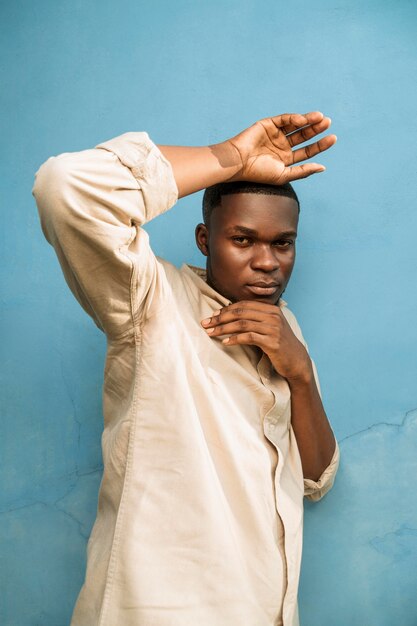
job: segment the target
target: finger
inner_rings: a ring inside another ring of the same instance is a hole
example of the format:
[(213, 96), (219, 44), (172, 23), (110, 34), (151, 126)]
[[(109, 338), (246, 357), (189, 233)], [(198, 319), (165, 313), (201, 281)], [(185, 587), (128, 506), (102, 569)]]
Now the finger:
[(226, 306), (219, 310), (219, 315), (227, 311), (234, 311), (240, 314), (244, 314), (245, 311), (252, 310), (263, 310), (272, 312), (277, 310), (277, 305), (254, 300), (241, 300)]
[(267, 303), (252, 301), (250, 301), (244, 305), (242, 301), (238, 304), (234, 304), (224, 308), (216, 314), (216, 313), (210, 318), (203, 319), (201, 323), (204, 328), (214, 327), (227, 322), (240, 319), (259, 321), (267, 319), (270, 315), (277, 316), (282, 315), (280, 308), (276, 305), (272, 305)]
[(323, 119), (324, 115), (319, 111), (315, 111), (304, 114), (292, 113), (283, 114), (270, 118), (275, 125), (281, 129), (286, 128), (292, 128), (292, 130), (288, 130), (288, 132), (292, 132), (302, 127), (318, 123)]
[(252, 331), (236, 334), (222, 340), (222, 343), (228, 346), (237, 345), (255, 345), (263, 349), (264, 347), (266, 348), (265, 340), (266, 336)]
[[(331, 119), (319, 112), (304, 114), (304, 117), (309, 120), (309, 124), (306, 124), (306, 126), (315, 126), (319, 124), (326, 123), (331, 123)], [(290, 124), (281, 128), (282, 131), (287, 135), (294, 132), (300, 130), (300, 127), (293, 124)], [(314, 118), (314, 115), (317, 115), (317, 119)], [(324, 122), (324, 120), (329, 120), (329, 122)]]
[(289, 113), (283, 114), (269, 118), (277, 128), (283, 129), (285, 127), (292, 127), (296, 130), (304, 126), (318, 123), (324, 118), (323, 113), (316, 111), (305, 114), (293, 113)]
[(294, 151), (293, 152), (293, 163), (297, 163), (304, 160), (309, 159), (318, 154), (328, 149), (336, 143), (337, 139), (335, 135), (329, 135), (314, 143), (308, 145), (303, 148), (300, 148)]
[(316, 163), (309, 163), (307, 164), (299, 165), (286, 168), (285, 173), (281, 176), (279, 184), (282, 184), (286, 182), (290, 182), (308, 177), (314, 174), (320, 173), (325, 171), (326, 169), (323, 165)]
[(283, 114), (269, 118), (272, 122), (276, 127), (281, 129), (288, 126), (292, 126), (295, 130), (309, 124), (305, 115), (294, 113), (287, 113)]
[(330, 127), (331, 123), (330, 118), (325, 118), (317, 124), (305, 127), (291, 134), (287, 134), (286, 129), (282, 129), (286, 132), (287, 139), (291, 146), (293, 147), (311, 139), (312, 138), (326, 131)]
[(262, 335), (266, 335), (277, 334), (277, 328), (272, 325), (268, 325), (265, 320), (259, 321), (240, 319), (218, 325), (218, 326), (205, 329), (207, 334), (211, 337), (218, 337), (224, 335), (231, 335), (252, 332)]

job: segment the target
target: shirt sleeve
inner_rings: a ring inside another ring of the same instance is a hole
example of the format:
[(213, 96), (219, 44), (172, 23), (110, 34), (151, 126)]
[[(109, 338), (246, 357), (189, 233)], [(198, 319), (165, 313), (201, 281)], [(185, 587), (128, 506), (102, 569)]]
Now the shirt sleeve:
[[(314, 501), (320, 500), (333, 486), (338, 468), (340, 459), (340, 450), (336, 440), (336, 447), (332, 458), (329, 464), (317, 481), (309, 479), (304, 479), (304, 496), (308, 499)], [(308, 346), (303, 336), (299, 325), (294, 314), (284, 305), (283, 312), (294, 333), (309, 352)], [(321, 390), (320, 383), (316, 366), (312, 359), (313, 372), (318, 390), (321, 398)]]
[(75, 296), (100, 329), (113, 338), (124, 336), (133, 330), (164, 289), (163, 269), (150, 248), (148, 235), (140, 226), (169, 209), (177, 200), (178, 192), (170, 164), (145, 133), (133, 132), (119, 136), (92, 149), (51, 157), (38, 170), (33, 191), (38, 207), (43, 231), (49, 243), (54, 247), (67, 282)]
[(320, 477), (318, 481), (314, 481), (310, 479), (304, 479), (304, 494), (307, 499), (314, 501), (320, 500), (333, 486), (337, 470), (339, 465), (340, 453), (338, 445), (336, 441), (336, 446), (334, 454), (329, 464)]

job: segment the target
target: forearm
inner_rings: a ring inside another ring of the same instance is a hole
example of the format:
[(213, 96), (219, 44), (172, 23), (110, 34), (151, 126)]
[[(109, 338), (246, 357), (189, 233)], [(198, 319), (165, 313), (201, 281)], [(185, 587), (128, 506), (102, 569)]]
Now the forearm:
[(215, 184), (229, 180), (238, 174), (242, 166), (238, 151), (228, 141), (222, 143), (204, 147), (191, 147), (158, 145), (159, 149), (171, 165), (178, 190), (179, 198), (188, 195)]
[(336, 442), (322, 403), (315, 379), (312, 364), (303, 376), (289, 382), (291, 393), (291, 415), (292, 425), (297, 441), (302, 463), (304, 478), (318, 480), (323, 472), (329, 464), (335, 451)]

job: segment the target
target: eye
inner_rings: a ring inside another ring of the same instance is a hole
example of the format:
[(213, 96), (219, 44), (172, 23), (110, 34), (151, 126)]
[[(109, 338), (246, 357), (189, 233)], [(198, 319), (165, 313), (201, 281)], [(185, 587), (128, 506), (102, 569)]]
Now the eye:
[(294, 240), (288, 239), (284, 239), (286, 240), (276, 240), (274, 243), (275, 246), (281, 248), (289, 248), (293, 246), (294, 244)]
[(232, 241), (238, 245), (245, 246), (245, 245), (249, 245), (251, 240), (248, 237), (244, 236), (236, 236), (232, 238)]

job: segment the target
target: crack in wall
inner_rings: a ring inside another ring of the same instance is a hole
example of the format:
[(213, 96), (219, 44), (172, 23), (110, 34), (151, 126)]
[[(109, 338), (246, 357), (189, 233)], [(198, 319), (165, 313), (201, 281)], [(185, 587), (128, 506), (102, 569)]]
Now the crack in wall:
[(72, 478), (76, 478), (75, 482), (68, 487), (63, 495), (56, 500), (46, 501), (44, 499), (32, 498), (21, 504), (10, 503), (9, 505), (6, 505), (0, 509), (0, 515), (36, 505), (37, 504), (43, 504), (46, 506), (50, 506), (68, 496), (76, 487), (78, 483), (78, 479), (95, 474), (103, 472), (103, 466), (101, 466), (87, 471), (81, 472), (75, 471), (59, 477), (59, 478), (70, 480)]
[[(16, 506), (10, 506), (1, 510), (0, 515), (36, 506), (51, 507), (62, 514), (75, 525), (80, 536), (87, 542), (91, 529), (86, 529), (86, 525), (69, 508), (63, 507), (63, 502), (76, 488), (83, 477), (94, 475), (102, 472), (103, 465), (79, 473), (77, 463), (76, 470), (57, 477), (57, 480), (68, 480), (72, 483), (67, 486), (64, 493), (54, 500), (48, 502), (44, 499), (34, 499)], [(369, 541), (369, 545), (378, 552), (396, 560), (403, 558), (413, 551), (402, 545), (398, 541), (417, 538), (417, 529), (407, 526), (402, 526), (396, 530), (387, 532), (379, 537), (375, 537)], [(417, 409), (415, 408), (406, 412), (400, 423), (380, 422), (342, 438), (338, 443), (342, 444), (351, 439), (362, 436), (367, 433), (371, 433), (383, 428), (389, 428), (399, 431), (417, 421)], [(69, 382), (62, 371), (62, 378), (73, 408), (74, 417), (78, 430), (78, 448), (81, 440), (81, 423), (78, 418), (75, 401), (69, 389)]]
[(369, 541), (369, 545), (377, 552), (389, 558), (394, 562), (398, 562), (411, 555), (415, 555), (417, 544), (417, 529), (404, 524), (395, 530), (387, 532), (380, 536), (376, 536)]
[(87, 541), (91, 532), (84, 531), (85, 524), (80, 520), (76, 516), (66, 509), (59, 506), (58, 505), (59, 502), (67, 496), (64, 497), (56, 501), (53, 505), (56, 510), (59, 511), (76, 524), (79, 534)]
[[(54, 501), (47, 501), (39, 499), (0, 511), (0, 515), (4, 515), (7, 513), (14, 513), (22, 510), (40, 506), (43, 508), (51, 508), (62, 514), (76, 526), (77, 531), (84, 540), (87, 541), (89, 537), (91, 529), (90, 526), (90, 520), (86, 523), (72, 512), (71, 507), (66, 507), (62, 504), (69, 495), (74, 491), (78, 484), (78, 481), (66, 489), (65, 493)], [(83, 476), (90, 476), (96, 473), (101, 473), (101, 469), (93, 472), (87, 472), (83, 473)]]
[(4, 515), (8, 513), (13, 512), (39, 505), (46, 507), (50, 506), (50, 504), (44, 501), (40, 500), (35, 500), (28, 503), (23, 504), (9, 509), (3, 509), (0, 511), (0, 515)]
[[(67, 378), (65, 374), (64, 361), (61, 353), (56, 347), (55, 350), (59, 357), (61, 377), (66, 392), (71, 404), (73, 411), (73, 419), (76, 424), (77, 428), (77, 451), (79, 452), (81, 440), (81, 431), (82, 423), (78, 416), (77, 408), (74, 397), (72, 391), (70, 382)], [(78, 468), (77, 460), (76, 458), (76, 468)]]
[(379, 422), (375, 423), (366, 428), (346, 436), (338, 441), (339, 445), (350, 439), (364, 435), (365, 433), (369, 433), (377, 430), (382, 427), (386, 427), (395, 428), (396, 430), (400, 430), (405, 427), (415, 420), (417, 421), (417, 408), (413, 408), (406, 412), (403, 418), (400, 423), (391, 422)]

